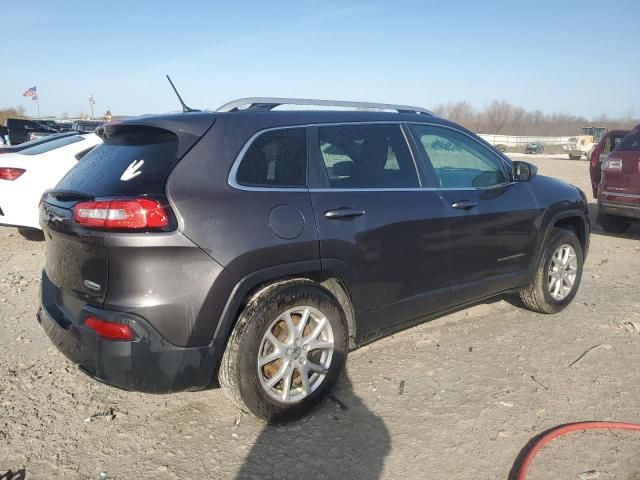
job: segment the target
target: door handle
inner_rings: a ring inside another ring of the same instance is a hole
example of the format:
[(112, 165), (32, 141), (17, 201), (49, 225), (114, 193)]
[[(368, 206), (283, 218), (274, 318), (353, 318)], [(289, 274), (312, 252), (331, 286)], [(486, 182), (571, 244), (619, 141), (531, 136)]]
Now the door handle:
[(342, 207), (340, 208), (326, 211), (324, 214), (325, 218), (330, 219), (350, 219), (358, 217), (364, 215), (365, 211), (360, 209), (356, 209), (348, 207)]
[(451, 204), (451, 207), (455, 209), (468, 210), (475, 208), (479, 205), (477, 204), (479, 203), (467, 200), (460, 200), (462, 201), (457, 201)]

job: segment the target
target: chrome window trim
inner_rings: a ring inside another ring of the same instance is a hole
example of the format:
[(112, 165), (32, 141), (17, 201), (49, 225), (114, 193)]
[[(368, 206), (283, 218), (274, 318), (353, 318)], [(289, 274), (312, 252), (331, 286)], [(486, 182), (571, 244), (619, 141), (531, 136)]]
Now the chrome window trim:
[[(309, 191), (308, 187), (263, 187), (242, 185), (237, 182), (236, 176), (241, 162), (247, 152), (257, 138), (263, 134), (273, 131), (288, 129), (302, 128), (306, 130), (309, 125), (293, 125), (291, 126), (273, 127), (255, 132), (247, 141), (235, 159), (228, 177), (228, 184), (233, 188), (246, 191), (275, 191), (280, 192), (284, 191), (291, 192), (307, 192)], [(306, 169), (306, 174), (308, 174), (308, 165)]]
[[(513, 181), (484, 187), (447, 188), (435, 187), (380, 188), (319, 188), (299, 187), (259, 187), (242, 185), (237, 182), (236, 175), (240, 164), (246, 153), (256, 139), (262, 134), (278, 130), (299, 128), (361, 125), (379, 124), (408, 125), (427, 125), (446, 128), (465, 135), (480, 144), (500, 161), (504, 167), (511, 167), (506, 160), (492, 152), (490, 148), (478, 141), (472, 136), (456, 128), (446, 125), (430, 122), (386, 121), (358, 121), (353, 122), (311, 123), (271, 127), (257, 131), (247, 140), (235, 159), (228, 176), (228, 185), (234, 189), (246, 191), (277, 192), (328, 192), (332, 191), (347, 192), (389, 192), (420, 191), (482, 191), (500, 188), (517, 183)], [(413, 152), (408, 142), (406, 143), (413, 159)], [(421, 182), (419, 173), (417, 179)], [(409, 140), (404, 135), (405, 141)], [(400, 131), (405, 135), (403, 129)]]

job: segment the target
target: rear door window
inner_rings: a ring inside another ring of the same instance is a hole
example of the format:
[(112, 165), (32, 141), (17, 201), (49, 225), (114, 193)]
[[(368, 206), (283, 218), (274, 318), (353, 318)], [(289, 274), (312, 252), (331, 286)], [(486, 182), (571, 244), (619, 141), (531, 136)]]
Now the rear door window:
[(78, 164), (72, 168), (56, 187), (57, 190), (71, 190), (90, 194), (97, 197), (104, 196), (122, 196), (146, 194), (156, 195), (164, 193), (166, 180), (177, 162), (178, 140), (175, 135), (164, 130), (147, 127), (129, 127), (120, 131), (117, 130), (101, 144), (86, 154)]
[(236, 180), (239, 185), (254, 187), (289, 188), (306, 186), (307, 157), (306, 134), (306, 128), (298, 127), (268, 131), (263, 133), (254, 140), (243, 157), (236, 173)]
[(395, 124), (371, 124), (369, 125), (347, 125), (318, 127), (319, 148), (331, 188), (413, 188), (419, 186), (417, 174), (410, 152), (399, 125)]
[(411, 129), (419, 145), (423, 147), (427, 158), (430, 162), (440, 188), (484, 188), (502, 184), (508, 182), (507, 177), (501, 160), (487, 148), (467, 135), (452, 129), (429, 125), (411, 125)]

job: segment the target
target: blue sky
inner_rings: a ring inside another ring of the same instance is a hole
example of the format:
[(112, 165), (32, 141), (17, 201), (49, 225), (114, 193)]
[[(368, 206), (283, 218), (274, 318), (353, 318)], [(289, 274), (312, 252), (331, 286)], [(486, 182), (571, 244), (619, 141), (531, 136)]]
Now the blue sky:
[(531, 110), (572, 113), (590, 118), (599, 114), (640, 116), (640, 22), (640, 0), (600, 1), (375, 1), (216, 1), (112, 0), (105, 2), (66, 0), (55, 1), (31, 0), (26, 8), (22, 0), (4, 0), (0, 14), (2, 41), (0, 48), (0, 107), (23, 105), (33, 114), (33, 102), (20, 96), (25, 89), (37, 85), (42, 115), (87, 112), (87, 96), (94, 94), (96, 115), (109, 108), (117, 114), (159, 113), (180, 108), (163, 75), (169, 72), (189, 106), (212, 109), (232, 99), (249, 96), (286, 96), (377, 101), (428, 106), (465, 99), (480, 109), (494, 99), (504, 99)]

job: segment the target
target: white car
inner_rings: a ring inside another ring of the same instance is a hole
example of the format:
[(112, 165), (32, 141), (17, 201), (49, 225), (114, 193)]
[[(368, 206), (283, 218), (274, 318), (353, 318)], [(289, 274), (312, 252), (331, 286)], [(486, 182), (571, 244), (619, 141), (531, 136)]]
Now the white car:
[(87, 153), (102, 141), (98, 136), (92, 133), (67, 136), (28, 148), (19, 152), (0, 155), (0, 225), (5, 225), (40, 229), (39, 222), (39, 201), (44, 191), (55, 186), (70, 169)]

